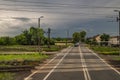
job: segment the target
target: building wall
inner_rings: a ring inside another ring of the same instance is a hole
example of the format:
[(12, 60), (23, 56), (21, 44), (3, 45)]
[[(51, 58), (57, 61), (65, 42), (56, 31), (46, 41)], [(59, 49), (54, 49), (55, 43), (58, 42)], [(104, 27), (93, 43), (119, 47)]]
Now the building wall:
[(112, 37), (114, 38), (110, 38), (109, 42), (111, 43), (109, 44), (118, 44), (118, 38), (116, 37)]

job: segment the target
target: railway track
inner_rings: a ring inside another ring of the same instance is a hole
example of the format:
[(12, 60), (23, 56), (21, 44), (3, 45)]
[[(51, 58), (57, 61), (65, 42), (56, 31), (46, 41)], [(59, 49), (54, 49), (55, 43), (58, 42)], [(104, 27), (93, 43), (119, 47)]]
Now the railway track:
[(0, 72), (12, 72), (25, 71), (31, 71), (29, 70), (34, 69), (34, 66), (29, 66), (25, 65), (27, 66), (14, 66), (4, 67), (0, 67)]

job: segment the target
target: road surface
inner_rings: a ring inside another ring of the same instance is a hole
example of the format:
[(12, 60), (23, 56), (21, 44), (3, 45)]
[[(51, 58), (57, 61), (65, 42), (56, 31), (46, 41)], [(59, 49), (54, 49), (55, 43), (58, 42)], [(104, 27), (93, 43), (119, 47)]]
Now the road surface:
[(102, 59), (96, 54), (89, 49), (83, 45), (82, 45), (78, 47), (70, 47), (66, 49), (65, 49), (60, 53), (56, 55), (53, 59), (47, 60), (45, 64), (40, 66), (41, 67), (37, 67), (37, 70), (35, 71), (30, 75), (23, 80), (120, 80), (120, 73), (109, 65)]

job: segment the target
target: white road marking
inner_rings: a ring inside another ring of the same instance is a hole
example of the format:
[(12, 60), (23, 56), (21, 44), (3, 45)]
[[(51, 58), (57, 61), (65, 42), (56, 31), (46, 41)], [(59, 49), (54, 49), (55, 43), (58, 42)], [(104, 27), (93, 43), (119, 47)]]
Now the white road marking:
[[(47, 63), (41, 67), (40, 68), (40, 69), (44, 69), (43, 68), (54, 60), (55, 60), (55, 58), (59, 56), (61, 54), (62, 54), (62, 52), (58, 54), (56, 55), (58, 56), (54, 57)], [(40, 71), (36, 71), (34, 72), (24, 79), (25, 80), (30, 80), (32, 76), (38, 72)], [(69, 48), (65, 49), (66, 52), (70, 47), (67, 47)]]
[(89, 74), (86, 63), (81, 50), (80, 45), (79, 48), (80, 56), (81, 60), (83, 69), (85, 80), (91, 80), (90, 74)]
[(66, 53), (61, 59), (53, 68), (44, 78), (43, 80), (46, 80), (51, 74), (51, 73), (55, 72), (54, 71), (63, 60), (68, 54), (72, 48), (69, 48), (71, 49), (66, 52)]
[(96, 56), (109, 67), (120, 75), (120, 72), (110, 65), (103, 59), (100, 57), (95, 53), (87, 47), (86, 48)]

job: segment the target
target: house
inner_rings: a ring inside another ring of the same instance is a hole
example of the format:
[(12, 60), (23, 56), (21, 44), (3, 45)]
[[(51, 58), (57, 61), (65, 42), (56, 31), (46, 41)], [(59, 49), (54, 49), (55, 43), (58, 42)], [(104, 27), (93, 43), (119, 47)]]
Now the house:
[(97, 35), (92, 38), (95, 39), (98, 44), (99, 42), (100, 44), (101, 40), (100, 36), (102, 35)]
[(111, 38), (110, 36), (109, 43), (112, 45), (118, 45), (119, 41), (118, 40), (119, 36), (112, 36)]

